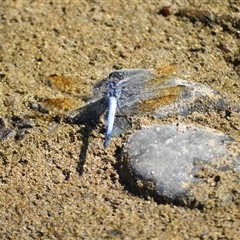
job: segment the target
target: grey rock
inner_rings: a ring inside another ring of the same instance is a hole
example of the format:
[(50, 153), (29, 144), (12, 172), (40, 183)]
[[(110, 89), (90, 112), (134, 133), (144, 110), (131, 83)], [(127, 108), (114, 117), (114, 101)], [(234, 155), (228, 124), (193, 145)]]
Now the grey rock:
[(199, 162), (206, 164), (210, 163), (212, 159), (225, 156), (229, 159), (227, 148), (228, 141), (235, 141), (227, 135), (210, 128), (200, 127), (189, 125), (176, 123), (172, 124), (156, 125), (138, 131), (131, 136), (128, 142), (124, 147), (122, 156), (123, 162), (127, 163), (132, 175), (127, 176), (128, 180), (135, 183), (141, 182), (141, 184), (135, 184), (135, 187), (142, 188), (143, 192), (146, 191), (152, 195), (161, 202), (170, 202), (187, 205), (191, 204), (191, 189), (194, 183), (199, 180), (194, 176), (198, 170)]
[(158, 118), (162, 119), (167, 117), (170, 115), (175, 115), (173, 116), (179, 115), (186, 116), (190, 114), (195, 111), (205, 113), (211, 109), (217, 112), (227, 110), (229, 106), (227, 102), (218, 92), (214, 90), (209, 86), (197, 83), (191, 82), (175, 77), (170, 79), (167, 83), (166, 87), (182, 86), (186, 87), (184, 92), (183, 92), (181, 97), (176, 101), (170, 104), (162, 106), (154, 111), (153, 114)]

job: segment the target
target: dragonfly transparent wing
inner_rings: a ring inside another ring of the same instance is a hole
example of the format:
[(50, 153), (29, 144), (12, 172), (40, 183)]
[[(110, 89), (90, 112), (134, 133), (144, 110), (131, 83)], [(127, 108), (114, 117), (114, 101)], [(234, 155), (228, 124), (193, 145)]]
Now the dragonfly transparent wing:
[(172, 77), (172, 73), (176, 68), (177, 64), (172, 64), (159, 69), (159, 70), (154, 72), (149, 70), (141, 69), (137, 69), (121, 70), (126, 77), (126, 81), (122, 81), (122, 85), (124, 89), (121, 96), (119, 100), (119, 107), (128, 115), (138, 114), (142, 112), (152, 112), (160, 107), (171, 103), (178, 99), (184, 91), (186, 87), (182, 85), (178, 85), (174, 83), (174, 77)]
[(75, 124), (88, 124), (92, 126), (95, 126), (97, 123), (99, 119), (99, 118), (103, 113), (106, 110), (108, 101), (107, 100), (105, 97), (101, 97), (101, 98), (94, 100), (96, 101), (91, 101), (86, 104), (83, 106), (72, 111), (68, 114), (67, 121), (68, 122)]

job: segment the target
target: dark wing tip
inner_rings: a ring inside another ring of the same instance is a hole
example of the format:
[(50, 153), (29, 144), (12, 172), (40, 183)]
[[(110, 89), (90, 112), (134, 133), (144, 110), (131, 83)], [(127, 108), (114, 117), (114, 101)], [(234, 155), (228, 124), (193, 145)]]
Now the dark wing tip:
[(105, 110), (107, 106), (107, 102), (105, 98), (105, 97), (98, 99), (97, 101), (91, 102), (88, 103), (78, 109), (72, 111), (68, 116), (66, 120), (67, 123), (74, 124), (87, 124), (91, 126), (95, 126), (97, 123), (99, 119), (99, 118)]

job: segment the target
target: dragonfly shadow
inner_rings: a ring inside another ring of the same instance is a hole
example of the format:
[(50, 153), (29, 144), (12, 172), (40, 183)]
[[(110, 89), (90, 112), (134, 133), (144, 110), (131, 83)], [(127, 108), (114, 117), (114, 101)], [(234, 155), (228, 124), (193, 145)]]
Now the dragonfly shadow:
[(100, 117), (106, 109), (107, 105), (106, 99), (103, 96), (103, 98), (96, 100), (98, 101), (93, 101), (71, 112), (66, 120), (67, 123), (71, 124), (84, 125), (80, 130), (80, 133), (82, 137), (82, 143), (83, 143), (80, 149), (79, 160), (78, 166), (77, 167), (77, 172), (82, 176), (83, 172), (84, 165), (86, 161), (86, 156), (89, 143), (89, 141), (88, 141), (93, 129), (95, 129), (97, 125), (99, 122)]
[[(91, 136), (92, 132), (97, 126), (99, 124), (100, 116), (106, 113), (104, 113), (106, 109), (106, 104), (104, 108), (104, 100), (102, 99), (97, 102), (90, 104), (86, 107), (83, 107), (80, 112), (82, 113), (77, 114), (73, 119), (72, 117), (66, 120), (67, 123), (80, 125), (84, 125), (85, 126), (80, 128), (79, 132), (82, 138), (82, 143), (83, 143), (80, 149), (79, 160), (79, 162), (77, 168), (79, 175), (83, 175), (83, 170), (86, 159), (87, 150), (89, 145), (89, 137)], [(120, 115), (117, 114), (115, 117), (115, 124), (113, 130), (112, 136), (114, 137), (118, 137), (123, 133), (130, 129), (131, 127), (131, 123), (127, 116), (120, 111)], [(97, 105), (99, 111), (101, 107), (101, 113), (98, 111), (94, 111), (94, 108), (95, 110)]]
[(93, 129), (93, 128), (90, 127), (88, 126), (85, 128), (81, 128), (81, 130), (79, 131), (82, 137), (83, 143), (80, 149), (79, 160), (78, 164), (76, 169), (80, 176), (83, 174), (83, 171), (86, 160), (86, 156), (89, 143), (88, 142), (89, 136), (90, 136)]

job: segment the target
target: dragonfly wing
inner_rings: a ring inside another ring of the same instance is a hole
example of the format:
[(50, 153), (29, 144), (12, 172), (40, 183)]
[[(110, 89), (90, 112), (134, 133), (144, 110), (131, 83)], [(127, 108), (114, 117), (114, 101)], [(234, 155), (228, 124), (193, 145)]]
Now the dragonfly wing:
[(107, 84), (108, 78), (105, 78), (99, 82), (98, 83), (94, 85), (93, 91), (93, 95), (94, 95), (93, 99), (95, 98), (99, 98), (100, 93), (101, 95), (106, 94), (107, 88)]
[(129, 115), (137, 114), (141, 112), (152, 112), (161, 107), (167, 105), (176, 101), (185, 91), (187, 87), (186, 86), (175, 83), (174, 78), (166, 78), (154, 77), (142, 83), (138, 83), (139, 86), (135, 87), (135, 89), (130, 89), (123, 93), (119, 101), (119, 106), (125, 114)]
[(87, 102), (85, 105), (79, 108), (74, 110), (69, 113), (67, 118), (67, 122), (74, 124), (87, 124), (93, 126), (95, 126), (97, 123), (99, 119), (99, 118), (103, 113), (107, 107), (107, 100), (105, 97), (101, 97), (103, 98), (97, 99), (94, 101)]
[[(154, 77), (154, 75), (152, 71), (148, 69), (124, 69), (116, 71), (113, 73), (120, 73), (122, 77), (119, 81), (120, 85), (126, 88), (126, 91), (131, 90), (131, 92), (139, 92), (139, 87), (140, 89), (144, 82), (148, 81)], [(113, 74), (112, 72), (109, 76), (112, 74)]]
[(127, 118), (127, 116), (116, 116), (115, 118), (114, 127), (112, 132), (112, 136), (117, 137), (121, 136), (119, 135), (121, 134), (128, 131), (132, 127), (130, 123)]

